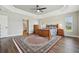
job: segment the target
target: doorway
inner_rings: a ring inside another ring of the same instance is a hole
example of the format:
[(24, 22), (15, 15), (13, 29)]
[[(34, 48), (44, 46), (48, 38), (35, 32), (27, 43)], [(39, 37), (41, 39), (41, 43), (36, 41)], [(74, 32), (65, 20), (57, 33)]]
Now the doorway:
[(28, 36), (29, 34), (29, 20), (25, 19), (23, 19), (23, 36)]

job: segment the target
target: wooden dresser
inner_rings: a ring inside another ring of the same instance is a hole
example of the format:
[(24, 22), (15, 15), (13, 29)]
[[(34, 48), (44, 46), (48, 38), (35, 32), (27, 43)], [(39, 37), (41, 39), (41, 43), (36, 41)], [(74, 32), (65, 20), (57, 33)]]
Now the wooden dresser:
[(57, 35), (62, 36), (64, 36), (64, 30), (62, 29), (57, 29)]
[(38, 34), (38, 32), (40, 28), (40, 26), (38, 25), (34, 25), (34, 33), (37, 34)]

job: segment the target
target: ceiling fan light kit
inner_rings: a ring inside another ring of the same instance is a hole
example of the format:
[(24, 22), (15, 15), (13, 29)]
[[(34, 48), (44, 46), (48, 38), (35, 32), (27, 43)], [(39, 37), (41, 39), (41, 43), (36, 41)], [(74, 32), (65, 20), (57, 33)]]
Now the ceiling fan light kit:
[(40, 10), (37, 10), (37, 12), (40, 12)]

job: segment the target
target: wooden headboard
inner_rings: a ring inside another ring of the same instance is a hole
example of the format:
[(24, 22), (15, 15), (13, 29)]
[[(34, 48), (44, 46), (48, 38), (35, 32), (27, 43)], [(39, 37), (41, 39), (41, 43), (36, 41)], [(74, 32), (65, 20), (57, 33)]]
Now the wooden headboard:
[(46, 28), (52, 29), (53, 28), (57, 28), (59, 26), (55, 25), (46, 25)]

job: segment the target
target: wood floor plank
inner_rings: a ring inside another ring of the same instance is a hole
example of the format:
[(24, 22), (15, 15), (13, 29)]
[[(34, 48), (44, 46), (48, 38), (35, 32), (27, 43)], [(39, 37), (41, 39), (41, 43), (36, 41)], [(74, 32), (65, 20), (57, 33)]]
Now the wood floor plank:
[[(48, 53), (79, 53), (79, 38), (75, 38), (67, 37), (63, 37), (62, 39), (57, 42), (54, 46), (51, 46), (53, 47), (49, 49)], [(0, 53), (19, 53), (19, 52), (12, 40), (12, 38), (2, 38), (4, 39), (0, 39)], [(17, 39), (24, 39), (24, 37), (20, 36), (18, 37), (14, 37)]]
[(49, 50), (48, 53), (79, 53), (79, 38), (75, 38), (67, 37), (63, 37), (60, 41)]
[(19, 52), (13, 42), (11, 38), (3, 38), (5, 39), (0, 39), (0, 52), (3, 53), (19, 53)]

